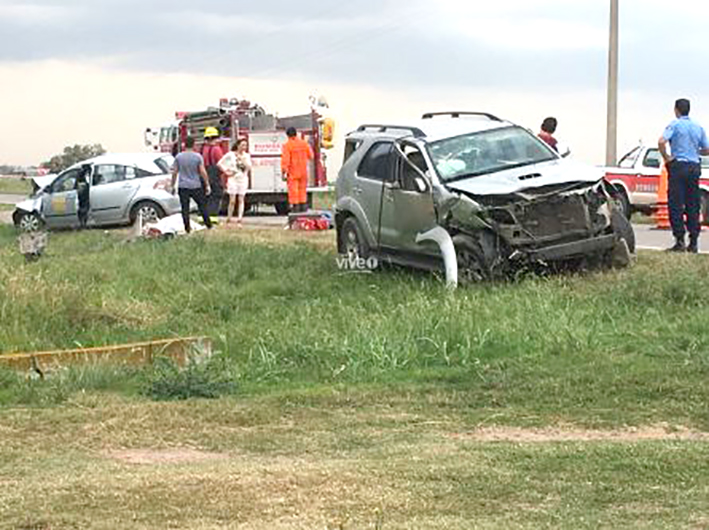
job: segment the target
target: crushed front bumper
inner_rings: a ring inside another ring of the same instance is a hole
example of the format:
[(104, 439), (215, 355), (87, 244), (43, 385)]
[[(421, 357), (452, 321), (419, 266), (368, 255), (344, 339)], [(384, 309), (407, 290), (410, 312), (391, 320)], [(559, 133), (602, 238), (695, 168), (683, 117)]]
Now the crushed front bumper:
[(617, 242), (617, 238), (614, 234), (610, 234), (587, 239), (530, 250), (524, 253), (526, 257), (534, 261), (558, 261), (575, 257), (599, 253), (612, 250), (615, 246)]

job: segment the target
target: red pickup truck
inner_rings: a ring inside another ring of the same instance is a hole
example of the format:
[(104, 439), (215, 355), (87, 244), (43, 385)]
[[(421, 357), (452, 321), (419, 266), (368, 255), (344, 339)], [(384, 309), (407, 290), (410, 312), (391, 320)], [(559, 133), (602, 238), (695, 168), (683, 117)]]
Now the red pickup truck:
[[(638, 211), (651, 215), (657, 207), (659, 180), (662, 169), (662, 157), (658, 148), (641, 145), (636, 147), (621, 158), (617, 167), (606, 168), (606, 180), (616, 189), (619, 198), (623, 204), (626, 215), (630, 216), (633, 212)], [(700, 182), (702, 193), (701, 212), (705, 223), (709, 223), (709, 157), (703, 157), (702, 162), (703, 173)]]

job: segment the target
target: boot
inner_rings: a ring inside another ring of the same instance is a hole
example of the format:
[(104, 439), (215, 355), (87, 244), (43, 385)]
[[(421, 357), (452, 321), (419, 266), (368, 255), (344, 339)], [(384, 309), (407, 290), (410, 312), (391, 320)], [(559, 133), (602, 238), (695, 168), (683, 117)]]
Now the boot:
[(685, 238), (677, 238), (676, 237), (674, 246), (671, 247), (666, 250), (669, 252), (685, 252), (686, 250), (684, 239)]
[(690, 242), (686, 250), (687, 252), (691, 253), (696, 254), (699, 252), (698, 247), (698, 237), (691, 236), (690, 238)]

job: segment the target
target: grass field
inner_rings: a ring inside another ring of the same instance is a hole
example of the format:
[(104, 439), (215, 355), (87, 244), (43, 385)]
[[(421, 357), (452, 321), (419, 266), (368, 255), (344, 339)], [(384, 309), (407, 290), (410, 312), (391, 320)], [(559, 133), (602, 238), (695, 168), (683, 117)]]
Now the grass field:
[(291, 233), (280, 230), (250, 230), (201, 234), (169, 242), (124, 242), (125, 232), (52, 233), (47, 254), (38, 264), (25, 264), (15, 250), (14, 231), (0, 227), (0, 343), (4, 352), (110, 344), (134, 340), (205, 334), (214, 338), (224, 371), (236, 386), (218, 400), (155, 402), (141, 394), (150, 371), (72, 370), (40, 382), (0, 371), (0, 526), (27, 528), (530, 528), (709, 527), (709, 353), (709, 297), (705, 288), (709, 264), (705, 257), (642, 254), (633, 270), (533, 279), (446, 292), (439, 277), (391, 269), (368, 275), (338, 272), (331, 233)]
[(13, 194), (28, 195), (31, 191), (32, 187), (30, 179), (24, 179), (17, 177), (2, 177), (0, 180), (0, 194)]

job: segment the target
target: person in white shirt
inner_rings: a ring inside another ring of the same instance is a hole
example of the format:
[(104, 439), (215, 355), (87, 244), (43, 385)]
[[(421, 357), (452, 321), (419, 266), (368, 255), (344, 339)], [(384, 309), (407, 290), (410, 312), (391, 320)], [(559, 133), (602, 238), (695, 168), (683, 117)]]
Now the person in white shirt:
[(222, 157), (218, 164), (219, 169), (227, 176), (227, 183), (226, 190), (230, 198), (228, 207), (227, 224), (231, 222), (233, 216), (235, 204), (238, 200), (237, 226), (241, 228), (245, 205), (245, 195), (248, 188), (252, 169), (252, 164), (250, 156), (246, 151), (248, 143), (245, 137), (237, 140), (233, 146), (231, 151)]

